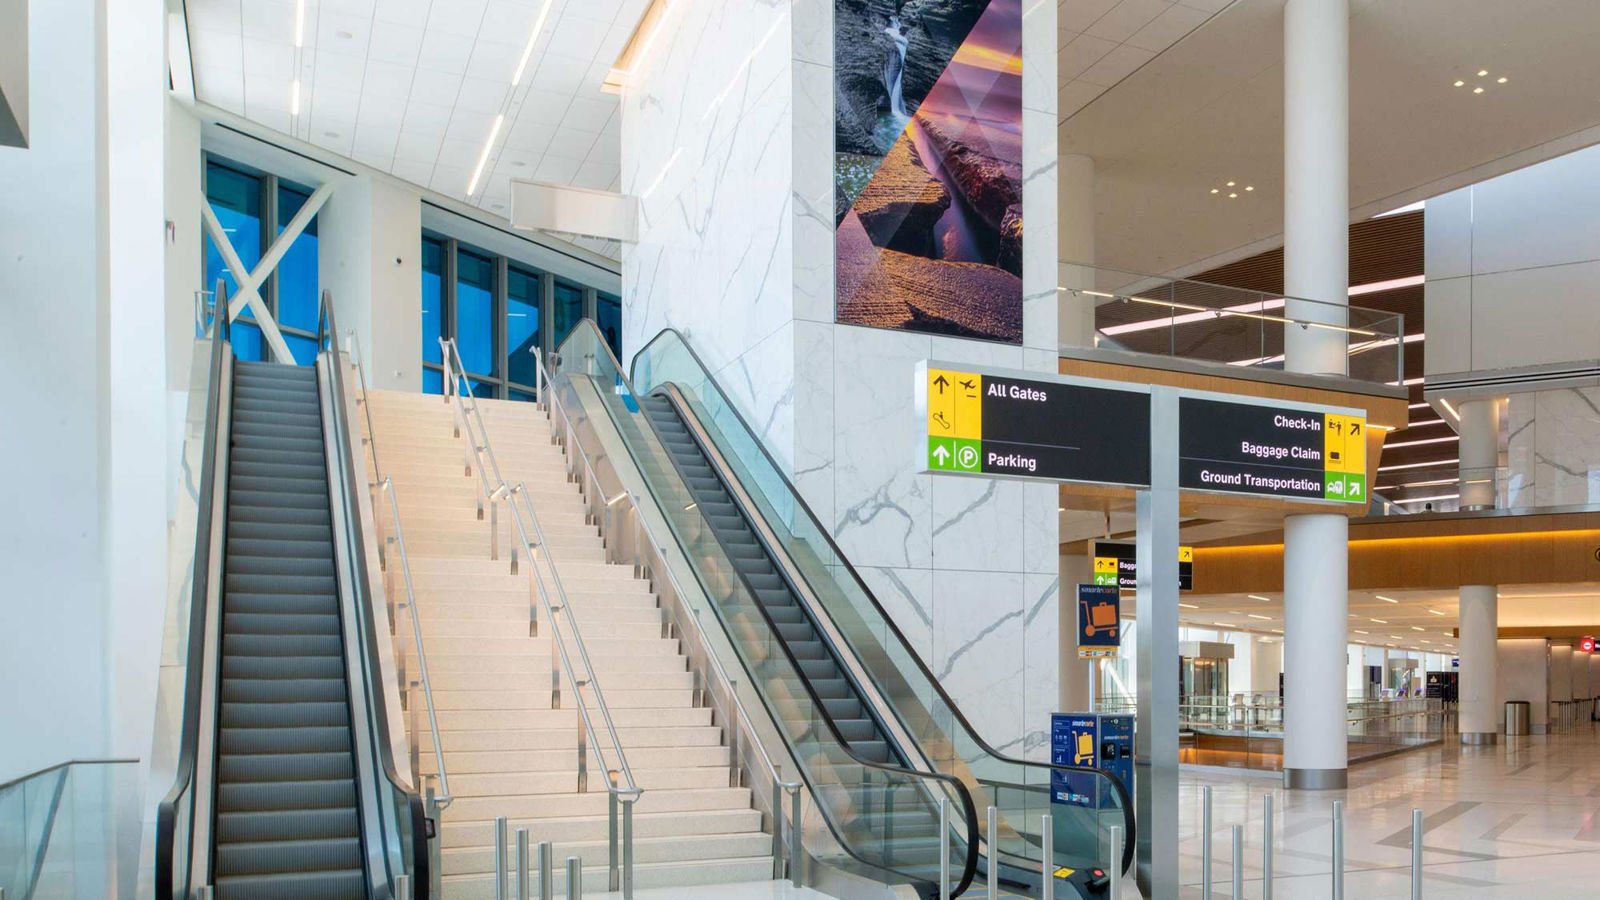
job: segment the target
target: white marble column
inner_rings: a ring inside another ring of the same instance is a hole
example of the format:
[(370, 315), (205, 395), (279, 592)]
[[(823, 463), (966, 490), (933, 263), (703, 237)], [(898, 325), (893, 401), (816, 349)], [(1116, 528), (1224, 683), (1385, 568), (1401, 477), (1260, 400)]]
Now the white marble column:
[(1459, 595), (1460, 642), (1459, 725), (1461, 742), (1469, 744), (1494, 743), (1501, 728), (1498, 711), (1495, 706), (1498, 661), (1497, 592), (1495, 586), (1475, 585), (1461, 587)]
[[(1290, 300), (1287, 308), (1290, 318), (1344, 324), (1341, 309), (1348, 297), (1348, 0), (1288, 0), (1285, 9), (1285, 292), (1288, 297), (1324, 301), (1319, 303)], [(1346, 684), (1348, 520), (1341, 514), (1294, 515), (1285, 518), (1285, 706), (1284, 783), (1290, 788), (1343, 789), (1347, 784)], [(1285, 335), (1285, 369), (1292, 372), (1341, 376), (1346, 373), (1347, 345), (1343, 331), (1289, 326)]]
[(1095, 259), (1095, 166), (1093, 158), (1083, 155), (1063, 155), (1060, 159), (1060, 188), (1059, 197), (1061, 225), (1059, 267), (1060, 281), (1058, 325), (1060, 343), (1064, 346), (1094, 346), (1096, 298), (1076, 293), (1074, 289), (1092, 289), (1096, 287), (1093, 266)]
[(1499, 457), (1499, 436), (1503, 401), (1498, 398), (1465, 401), (1460, 404), (1459, 453), (1459, 505), (1462, 510), (1491, 509), (1497, 504), (1496, 473)]

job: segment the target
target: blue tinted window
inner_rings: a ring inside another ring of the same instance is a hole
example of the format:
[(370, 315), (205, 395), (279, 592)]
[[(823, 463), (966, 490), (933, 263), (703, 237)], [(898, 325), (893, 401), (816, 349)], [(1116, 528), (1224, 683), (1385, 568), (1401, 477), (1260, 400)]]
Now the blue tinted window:
[(443, 375), (439, 370), (424, 368), (422, 375), (422, 389), (424, 393), (439, 395), (443, 393)]
[[(206, 169), (206, 194), (211, 207), (234, 250), (247, 270), (253, 270), (262, 256), (261, 183), (259, 178), (214, 162), (208, 162)], [(219, 278), (223, 279), (229, 300), (238, 292), (237, 281), (224, 262), (221, 252), (207, 233), (205, 237), (205, 290), (214, 290)], [(252, 314), (247, 311), (243, 314), (248, 317)]]
[(234, 354), (238, 360), (252, 362), (265, 361), (264, 344), (259, 327), (242, 319), (237, 319), (231, 325), (230, 336)]
[(283, 337), (293, 356), (296, 364), (306, 366), (314, 365), (319, 350), (317, 341), (313, 338), (308, 338), (293, 334), (285, 333)]
[(601, 292), (597, 294), (596, 305), (596, 323), (615, 356), (621, 360), (621, 301), (619, 297)]
[(495, 280), (495, 260), (460, 248), (457, 254), (456, 337), (463, 366), (468, 372), (491, 376), (497, 373), (494, 349), (495, 322), (493, 313)]
[(555, 330), (555, 345), (559, 346), (583, 317), (583, 289), (557, 280), (554, 290), (554, 307), (553, 314)]
[[(319, 310), (318, 287), (318, 244), (316, 218), (311, 222), (290, 247), (276, 269), (277, 287), (277, 320), (281, 326), (311, 332), (317, 332)], [(309, 194), (281, 185), (278, 191), (278, 222), (274, 235), (281, 234), (309, 198)]]
[(424, 361), (439, 364), (442, 360), (439, 340), (443, 335), (443, 294), (444, 246), (442, 241), (424, 237), (422, 244), (422, 353)]
[(536, 399), (535, 393), (527, 392), (513, 389), (508, 391), (508, 399), (515, 401), (531, 402)]
[(469, 379), (470, 390), (474, 397), (492, 399), (496, 397), (496, 387), (493, 383), (481, 381), (474, 379)]
[(513, 267), (509, 269), (507, 291), (507, 316), (508, 374), (511, 381), (527, 385), (536, 385), (536, 365), (530, 350), (539, 346), (540, 330), (541, 288), (539, 275)]

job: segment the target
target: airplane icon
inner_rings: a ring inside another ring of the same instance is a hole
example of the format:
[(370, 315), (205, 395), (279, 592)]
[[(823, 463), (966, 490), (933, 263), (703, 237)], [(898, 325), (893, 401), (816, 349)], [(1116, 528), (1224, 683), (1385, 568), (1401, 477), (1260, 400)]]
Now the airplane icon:
[(976, 389), (975, 381), (968, 379), (970, 380), (964, 380), (959, 382), (960, 386), (964, 388), (970, 395)]

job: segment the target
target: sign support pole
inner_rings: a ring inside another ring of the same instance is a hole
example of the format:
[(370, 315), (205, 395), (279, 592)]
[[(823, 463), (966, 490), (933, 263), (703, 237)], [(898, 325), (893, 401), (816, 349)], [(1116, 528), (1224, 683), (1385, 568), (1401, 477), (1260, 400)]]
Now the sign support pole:
[(1175, 389), (1154, 386), (1151, 390), (1151, 488), (1137, 492), (1137, 715), (1135, 751), (1135, 808), (1138, 826), (1136, 857), (1137, 882), (1144, 895), (1152, 900), (1174, 900), (1178, 895), (1178, 818), (1169, 814), (1178, 804), (1178, 627), (1179, 455), (1178, 447), (1179, 397)]

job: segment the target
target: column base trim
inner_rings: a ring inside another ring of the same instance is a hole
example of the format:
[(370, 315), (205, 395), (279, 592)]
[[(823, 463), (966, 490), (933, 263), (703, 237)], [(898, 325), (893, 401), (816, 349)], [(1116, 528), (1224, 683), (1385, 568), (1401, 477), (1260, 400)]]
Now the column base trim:
[(1334, 769), (1308, 769), (1287, 768), (1283, 769), (1283, 786), (1288, 789), (1309, 790), (1345, 790), (1348, 786), (1348, 770), (1344, 768)]
[(1464, 732), (1460, 734), (1460, 743), (1467, 745), (1484, 746), (1498, 744), (1499, 734), (1494, 732)]

